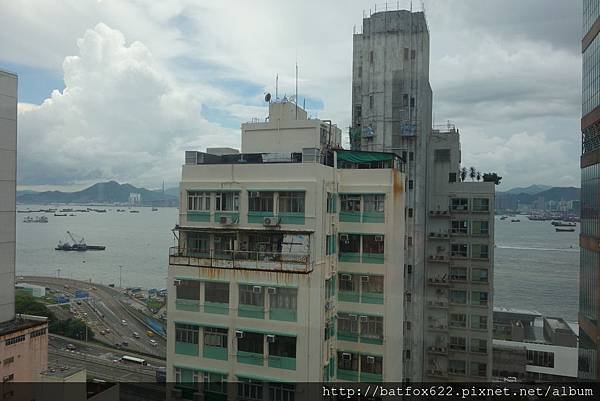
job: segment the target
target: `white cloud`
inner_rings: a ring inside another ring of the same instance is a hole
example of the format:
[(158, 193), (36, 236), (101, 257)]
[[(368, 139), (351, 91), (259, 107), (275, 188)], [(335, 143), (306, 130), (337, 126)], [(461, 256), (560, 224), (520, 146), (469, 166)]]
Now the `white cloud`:
[(207, 146), (231, 144), (237, 142), (236, 133), (208, 122), (200, 116), (200, 103), (194, 93), (179, 86), (154, 58), (149, 50), (140, 41), (127, 45), (123, 34), (100, 23), (93, 29), (87, 30), (82, 38), (77, 41), (80, 55), (67, 57), (63, 62), (65, 88), (62, 92), (56, 91), (39, 106), (21, 104), (19, 108), (19, 170), (21, 184), (65, 183), (106, 179), (129, 180), (142, 185), (157, 186), (161, 180), (177, 181), (185, 149), (202, 149)]

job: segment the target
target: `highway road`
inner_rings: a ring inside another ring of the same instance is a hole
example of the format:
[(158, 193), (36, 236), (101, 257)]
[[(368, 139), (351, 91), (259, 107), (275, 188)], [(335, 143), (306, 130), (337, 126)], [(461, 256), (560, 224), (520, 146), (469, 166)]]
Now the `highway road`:
[[(166, 340), (157, 334), (150, 337), (146, 334), (149, 328), (138, 320), (122, 302), (127, 296), (116, 289), (102, 285), (75, 280), (50, 277), (27, 276), (18, 277), (17, 281), (40, 285), (69, 296), (73, 301), (76, 288), (89, 292), (89, 299), (83, 300), (79, 303), (75, 302), (71, 303), (71, 312), (76, 316), (86, 321), (95, 333), (95, 339), (113, 347), (126, 342), (127, 346), (122, 346), (123, 352), (128, 351), (138, 352), (148, 355), (152, 355), (162, 358), (166, 358)], [(60, 311), (60, 306), (52, 307), (58, 317), (64, 317), (65, 310)], [(108, 333), (102, 335), (101, 332), (109, 329)], [(156, 346), (152, 345), (150, 340), (156, 341)], [(134, 337), (134, 333), (138, 333), (139, 338)]]
[[(95, 378), (108, 381), (143, 382), (154, 382), (156, 378), (155, 373), (156, 367), (165, 367), (165, 361), (132, 353), (125, 354), (146, 360), (148, 366), (143, 366), (136, 364), (130, 364), (120, 359), (125, 353), (107, 347), (54, 335), (50, 335), (48, 353), (50, 367), (58, 369), (64, 366), (71, 368), (85, 368), (89, 378)], [(70, 350), (66, 347), (70, 344), (75, 348)]]

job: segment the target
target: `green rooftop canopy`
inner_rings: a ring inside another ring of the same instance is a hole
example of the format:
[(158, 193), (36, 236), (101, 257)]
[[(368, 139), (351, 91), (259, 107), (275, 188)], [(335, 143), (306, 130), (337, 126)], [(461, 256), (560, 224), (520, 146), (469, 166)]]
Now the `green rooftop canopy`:
[(381, 152), (357, 151), (337, 151), (337, 158), (338, 162), (343, 161), (350, 163), (366, 163), (384, 161), (392, 161), (394, 157), (394, 154)]

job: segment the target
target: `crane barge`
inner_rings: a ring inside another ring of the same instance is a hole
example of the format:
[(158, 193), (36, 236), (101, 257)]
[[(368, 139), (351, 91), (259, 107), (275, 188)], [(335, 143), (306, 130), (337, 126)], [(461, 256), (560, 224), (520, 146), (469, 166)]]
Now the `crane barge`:
[(106, 248), (105, 246), (93, 245), (88, 245), (82, 236), (78, 241), (71, 232), (67, 230), (67, 234), (72, 242), (65, 242), (59, 241), (58, 245), (56, 246), (55, 250), (66, 251), (79, 251), (79, 252), (91, 250), (105, 250)]

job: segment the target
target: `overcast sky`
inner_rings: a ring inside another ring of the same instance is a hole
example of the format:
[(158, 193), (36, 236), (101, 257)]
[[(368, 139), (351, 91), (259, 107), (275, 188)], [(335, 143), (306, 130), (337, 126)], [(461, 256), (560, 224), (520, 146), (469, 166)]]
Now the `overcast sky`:
[[(263, 92), (274, 91), (275, 74), (279, 73), (280, 92), (292, 94), (296, 59), (300, 67), (300, 99), (305, 98), (310, 115), (334, 120), (343, 128), (350, 123), (352, 35), (354, 25), (360, 25), (364, 10), (375, 9), (372, 1), (304, 1), (100, 0), (13, 0), (0, 2), (0, 25), (6, 34), (0, 35), (0, 68), (19, 73), (19, 142), (18, 179), (21, 189), (42, 188), (76, 189), (101, 180), (111, 179), (157, 189), (164, 180), (168, 186), (177, 185), (185, 150), (203, 150), (208, 146), (240, 146), (240, 123), (268, 114)], [(461, 131), (463, 163), (485, 172), (494, 170), (504, 177), (500, 190), (535, 184), (579, 186), (581, 95), (581, 1), (566, 0), (429, 0), (424, 3), (431, 36), (430, 79), (434, 95), (434, 123), (452, 120)]]

